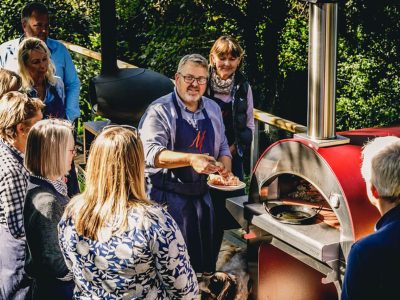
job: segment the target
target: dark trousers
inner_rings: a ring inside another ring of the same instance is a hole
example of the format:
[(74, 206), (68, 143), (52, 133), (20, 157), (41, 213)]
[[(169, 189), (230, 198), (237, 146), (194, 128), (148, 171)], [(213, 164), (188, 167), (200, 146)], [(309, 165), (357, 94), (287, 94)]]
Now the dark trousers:
[(71, 300), (73, 296), (74, 282), (70, 281), (65, 282), (55, 279), (34, 279), (32, 286), (32, 294), (33, 292), (32, 300)]

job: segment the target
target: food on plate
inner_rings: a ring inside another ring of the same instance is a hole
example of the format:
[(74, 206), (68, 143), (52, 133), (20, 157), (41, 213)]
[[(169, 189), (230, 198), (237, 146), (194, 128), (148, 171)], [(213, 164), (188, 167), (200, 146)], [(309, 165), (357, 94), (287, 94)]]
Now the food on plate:
[(240, 183), (240, 181), (238, 177), (234, 176), (233, 175), (226, 178), (225, 178), (220, 175), (214, 174), (210, 174), (209, 177), (209, 183), (214, 184), (212, 185), (231, 186), (238, 186)]

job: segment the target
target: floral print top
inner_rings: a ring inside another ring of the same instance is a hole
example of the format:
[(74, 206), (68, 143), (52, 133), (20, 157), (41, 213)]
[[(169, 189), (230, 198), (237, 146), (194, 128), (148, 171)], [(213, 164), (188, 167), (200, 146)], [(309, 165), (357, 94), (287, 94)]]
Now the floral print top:
[(128, 217), (128, 229), (121, 234), (112, 235), (111, 227), (102, 231), (100, 241), (91, 240), (76, 233), (73, 218), (62, 219), (59, 224), (59, 234), (60, 244), (67, 266), (72, 270), (76, 286), (74, 290), (74, 299), (196, 299), (198, 294), (198, 284), (196, 275), (190, 263), (185, 242), (177, 225), (173, 219), (165, 209), (158, 205), (150, 205), (146, 206), (140, 206), (130, 209)]

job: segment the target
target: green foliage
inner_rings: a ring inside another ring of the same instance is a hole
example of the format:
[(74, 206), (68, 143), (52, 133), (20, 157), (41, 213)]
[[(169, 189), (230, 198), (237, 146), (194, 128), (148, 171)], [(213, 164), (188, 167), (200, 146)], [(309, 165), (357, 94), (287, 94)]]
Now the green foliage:
[[(152, 69), (173, 78), (179, 58), (185, 54), (197, 52), (208, 58), (209, 50), (215, 39), (224, 34), (234, 35), (245, 49), (243, 70), (252, 85), (256, 106), (271, 112), (291, 116), (287, 112), (292, 109), (294, 118), (300, 115), (306, 101), (306, 83), (302, 84), (307, 72), (308, 30), (308, 5), (298, 0), (267, 1), (223, 0), (219, 1), (199, 0), (192, 1), (186, 0), (116, 0), (118, 28), (117, 32), (118, 58), (138, 66)], [(388, 0), (353, 0), (339, 3), (339, 32), (337, 82), (337, 126), (340, 130), (394, 124), (399, 124), (400, 74), (399, 42), (400, 10)], [(56, 1), (44, 0), (51, 10), (51, 36), (98, 51), (100, 46), (99, 0), (74, 0)], [(0, 43), (21, 35), (19, 12), (28, 0), (2, 0), (0, 4)], [(81, 98), (82, 121), (93, 119), (91, 104), (88, 99), (88, 83), (90, 78), (100, 73), (100, 63), (76, 55), (72, 55), (82, 83)]]
[[(74, 44), (90, 48), (97, 45), (93, 41), (98, 39), (99, 34), (93, 31), (99, 29), (98, 18), (92, 18), (92, 16), (98, 14), (98, 5), (97, 1), (81, 1), (77, 0), (61, 1), (56, 2), (47, 0), (42, 2), (48, 6), (50, 14), (50, 34), (52, 38), (57, 39), (64, 40)], [(22, 34), (20, 16), (20, 12), (27, 2), (31, 2), (24, 0), (2, 0), (0, 6), (0, 18), (2, 21), (2, 26), (0, 26), (0, 43), (16, 38)], [(88, 99), (88, 87), (89, 79), (99, 72), (99, 63), (95, 61), (86, 59), (76, 54), (72, 54), (81, 82), (81, 96), (80, 94), (81, 120), (85, 121), (92, 118), (91, 109), (92, 109)], [(78, 126), (78, 135), (81, 130), (81, 126)], [(90, 37), (97, 36), (96, 39)]]
[(307, 63), (308, 47), (308, 12), (304, 4), (297, 1), (291, 2), (291, 9), (285, 21), (285, 25), (279, 40), (279, 65), (282, 76), (286, 77), (288, 72), (302, 71), (307, 69)]
[(338, 73), (337, 84), (338, 88), (337, 105), (337, 120), (339, 130), (343, 130), (375, 126), (381, 126), (399, 123), (400, 107), (400, 103), (399, 99), (400, 91), (400, 79), (398, 71), (393, 64), (387, 64), (383, 58), (371, 55), (371, 51), (365, 50), (357, 51), (356, 53), (348, 54), (349, 48), (341, 47), (342, 58), (338, 63)]
[(338, 53), (337, 96), (337, 118), (338, 129), (343, 130), (357, 128), (388, 125), (400, 123), (400, 48), (399, 39), (400, 11), (388, 1), (368, 1), (354, 0), (346, 3), (343, 8), (344, 24), (341, 28)]

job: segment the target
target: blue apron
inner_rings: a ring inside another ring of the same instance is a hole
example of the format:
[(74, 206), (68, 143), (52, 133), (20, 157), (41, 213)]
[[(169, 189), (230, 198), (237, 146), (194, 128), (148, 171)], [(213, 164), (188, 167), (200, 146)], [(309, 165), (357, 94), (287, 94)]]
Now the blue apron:
[[(28, 277), (24, 269), (25, 259), (25, 240), (13, 238), (7, 227), (0, 225), (0, 240), (1, 244), (0, 255), (0, 299), (5, 299), (22, 300), (27, 298), (30, 294), (31, 281)], [(6, 149), (21, 165), (23, 169), (23, 161), (22, 157), (7, 145), (0, 140), (0, 145)]]
[[(180, 167), (182, 168), (165, 169), (149, 177), (149, 192), (150, 198), (158, 202), (167, 204), (168, 210), (178, 225), (182, 233), (187, 246), (192, 266), (196, 272), (211, 272), (215, 270), (216, 258), (214, 248), (214, 211), (207, 184), (207, 175), (196, 173), (192, 167)], [(173, 93), (172, 98), (178, 117), (176, 121), (176, 137), (173, 150), (178, 152), (193, 153), (207, 153), (211, 156), (214, 156), (214, 144), (215, 136), (212, 123), (205, 109), (201, 110), (205, 119), (197, 121), (197, 128), (195, 128), (186, 121), (182, 116), (181, 110), (178, 105), (175, 93)]]
[[(51, 85), (48, 83), (46, 83), (46, 95), (44, 101), (45, 105), (46, 105), (43, 111), (43, 118), (45, 119), (52, 118), (67, 119), (66, 114), (64, 102), (63, 100), (58, 93), (55, 86)], [(38, 97), (37, 91), (34, 89), (30, 89), (27, 94), (31, 97)], [(49, 93), (53, 96), (53, 100), (50, 102), (46, 102), (46, 101), (48, 97), (47, 93)]]

